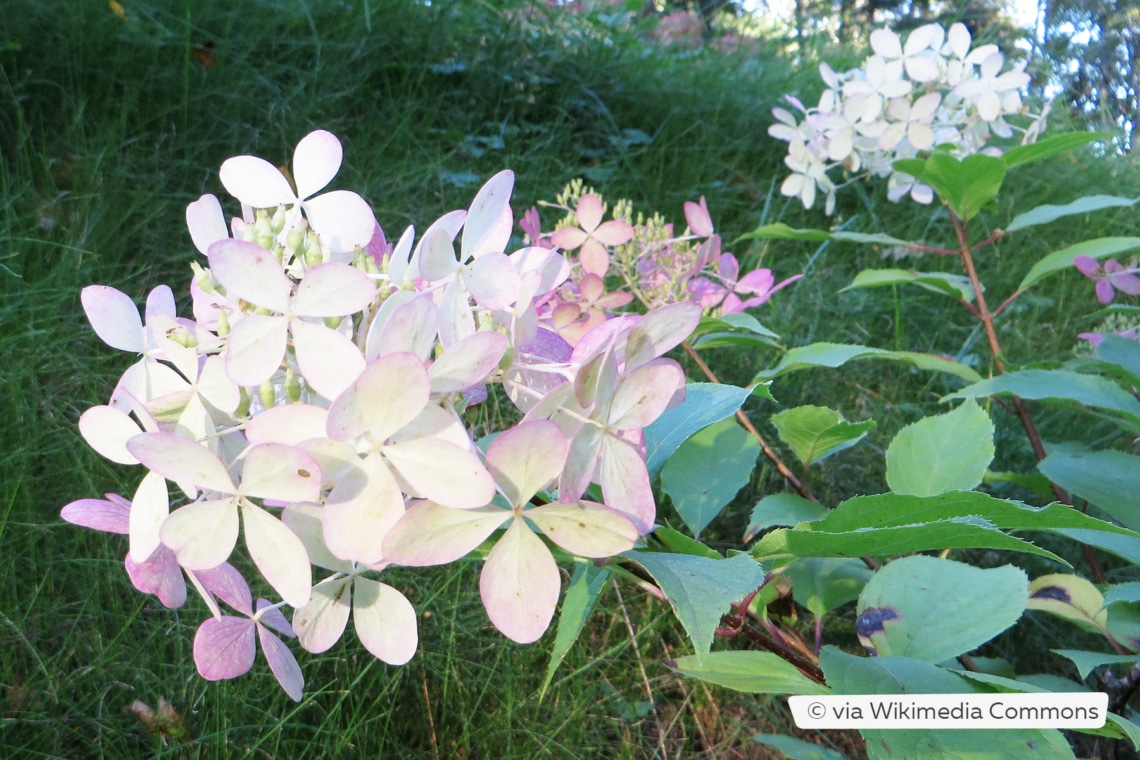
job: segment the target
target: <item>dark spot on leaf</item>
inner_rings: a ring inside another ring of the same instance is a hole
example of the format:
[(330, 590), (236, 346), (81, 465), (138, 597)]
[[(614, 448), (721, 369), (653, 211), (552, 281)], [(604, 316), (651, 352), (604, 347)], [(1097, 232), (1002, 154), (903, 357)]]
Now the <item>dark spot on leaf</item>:
[(1071, 603), (1071, 598), (1069, 593), (1063, 588), (1059, 586), (1046, 586), (1039, 589), (1033, 594), (1033, 598), (1038, 599), (1050, 599), (1059, 601), (1065, 603)]
[(311, 473), (308, 470), (304, 469), (298, 469), (298, 474), (302, 477), (311, 477)]
[(579, 523), (580, 528), (584, 529), (586, 528), (586, 524), (582, 522)]
[(1033, 750), (1037, 749), (1037, 745), (1034, 741), (1031, 741), (1027, 742), (1027, 747), (1032, 750)]
[(884, 622), (898, 619), (898, 615), (893, 609), (886, 607), (879, 607), (866, 609), (858, 618), (855, 623), (855, 629), (858, 636), (862, 638), (868, 638), (874, 634), (884, 630)]

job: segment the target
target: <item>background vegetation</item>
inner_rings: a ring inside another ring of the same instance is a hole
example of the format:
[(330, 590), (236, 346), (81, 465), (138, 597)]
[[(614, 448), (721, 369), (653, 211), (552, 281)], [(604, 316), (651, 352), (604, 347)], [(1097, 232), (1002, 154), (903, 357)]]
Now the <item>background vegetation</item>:
[[(134, 592), (121, 568), (126, 540), (85, 531), (59, 520), (59, 507), (77, 498), (133, 491), (136, 473), (110, 466), (85, 447), (75, 428), (80, 411), (105, 400), (128, 359), (107, 349), (88, 328), (78, 298), (83, 285), (115, 285), (138, 299), (164, 281), (184, 300), (193, 250), (182, 219), (185, 205), (207, 191), (223, 196), (216, 167), (231, 154), (254, 153), (284, 165), (296, 140), (315, 127), (329, 129), (344, 140), (347, 161), (337, 183), (367, 196), (390, 236), (466, 204), (483, 179), (504, 166), (517, 171), (516, 214), (580, 176), (606, 194), (682, 223), (681, 203), (704, 194), (726, 241), (766, 221), (821, 226), (823, 216), (777, 194), (785, 145), (767, 137), (771, 109), (786, 91), (816, 97), (815, 57), (843, 66), (859, 55), (860, 30), (847, 27), (842, 48), (826, 29), (789, 30), (727, 14), (692, 36), (663, 35), (661, 15), (601, 7), (581, 12), (527, 3), (259, 0), (148, 0), (58, 5), (8, 0), (0, 33), (0, 594), (0, 757), (169, 757), (767, 757), (749, 736), (765, 732), (797, 733), (783, 705), (682, 681), (662, 663), (688, 647), (667, 609), (632, 586), (610, 592), (543, 700), (538, 697), (550, 642), (519, 648), (490, 629), (475, 593), (476, 571), (395, 574), (421, 614), (422, 653), (403, 669), (387, 668), (352, 641), (304, 661), (306, 700), (291, 704), (263, 668), (234, 682), (210, 684), (195, 675), (188, 650), (204, 608), (196, 599), (177, 614)], [(958, 359), (970, 361), (978, 339), (964, 314), (945, 313), (942, 299), (902, 290), (891, 301), (865, 291), (834, 295), (859, 270), (887, 251), (781, 244), (738, 249), (748, 267), (763, 262), (781, 277), (806, 270), (807, 277), (757, 314), (791, 346), (825, 339), (923, 351), (958, 345)], [(881, 446), (944, 392), (938, 381), (898, 366), (852, 365), (838, 374), (801, 373), (777, 382), (776, 395), (784, 405), (815, 402), (879, 424), (868, 443), (839, 455), (812, 486), (824, 498), (882, 491)], [(1070, 353), (1094, 306), (1088, 282), (1074, 274), (1007, 314), (1003, 338), (1014, 363)], [(1136, 195), (1140, 169), (1127, 155), (1090, 163), (1078, 156), (1011, 176), (1020, 210), (1097, 191)], [(1095, 234), (1138, 235), (1135, 210), (1044, 228), (984, 262), (988, 281), (1007, 293), (1031, 259)], [(859, 184), (843, 194), (835, 221), (849, 229), (940, 239), (950, 227), (911, 206), (887, 204), (880, 187)], [(756, 498), (783, 485), (763, 469), (706, 535), (736, 545)], [(777, 356), (720, 350), (711, 359), (724, 381), (745, 382)], [(808, 738), (858, 757), (858, 737), (834, 732)], [(143, 720), (136, 701), (155, 709), (167, 699), (173, 712)], [(996, 228), (1009, 221), (1011, 208), (998, 208), (986, 218)], [(756, 401), (749, 414), (761, 424), (774, 408)]]

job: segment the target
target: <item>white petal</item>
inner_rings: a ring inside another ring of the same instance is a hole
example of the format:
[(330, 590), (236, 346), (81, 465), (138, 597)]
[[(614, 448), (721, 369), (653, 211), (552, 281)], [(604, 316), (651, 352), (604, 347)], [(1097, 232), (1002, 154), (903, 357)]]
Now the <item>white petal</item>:
[(324, 508), (322, 519), (324, 540), (330, 551), (338, 558), (371, 564), (385, 560), (381, 545), (385, 536), (405, 512), (404, 499), (388, 467), (379, 455), (373, 454), (364, 461), (362, 468), (367, 478), (365, 488), (358, 489), (346, 484), (334, 488)]
[[(417, 356), (421, 361), (426, 361), (430, 357), (438, 336), (440, 321), (440, 312), (428, 294), (415, 297), (391, 311), (381, 328), (374, 330), (378, 336), (376, 342), (376, 357), (398, 352), (409, 352)], [(373, 343), (373, 334), (370, 330), (369, 345)]]
[(224, 161), (219, 171), (219, 179), (228, 192), (243, 203), (255, 208), (271, 208), (279, 205), (297, 203), (297, 198), (284, 175), (268, 161), (254, 156), (237, 156)]
[(216, 500), (195, 502), (177, 509), (165, 520), (160, 531), (161, 541), (174, 552), (180, 565), (190, 570), (209, 570), (225, 562), (232, 552), (237, 540), (239, 529), (238, 513), (231, 498)]
[(230, 494), (237, 493), (224, 464), (208, 449), (197, 442), (166, 432), (152, 432), (138, 435), (127, 442), (127, 450), (149, 469), (180, 484), (191, 484), (203, 489)]
[(486, 309), (503, 310), (515, 302), (518, 297), (521, 280), (511, 261), (505, 254), (497, 252), (489, 252), (474, 261), (471, 266), (463, 270), (463, 279), (465, 284), (475, 301)]
[(186, 221), (193, 243), (199, 252), (206, 254), (210, 245), (219, 240), (229, 237), (229, 232), (227, 228), (222, 208), (216, 196), (209, 193), (201, 196), (198, 200), (188, 204), (186, 211)]
[(294, 611), (292, 626), (298, 637), (299, 642), (305, 650), (315, 653), (327, 651), (339, 640), (345, 629), (350, 613), (350, 600), (352, 576), (325, 581), (313, 587), (310, 602)]
[(311, 570), (307, 554), (301, 540), (279, 520), (259, 507), (243, 504), (241, 508), (244, 524), (246, 545), (252, 559), (268, 583), (280, 594), (282, 599), (294, 607), (302, 607), (309, 602), (311, 587)]
[(611, 556), (632, 549), (638, 538), (638, 530), (629, 518), (610, 508), (591, 502), (582, 501), (569, 504), (557, 502), (525, 511), (524, 515), (532, 521), (554, 542), (568, 551), (579, 556), (598, 558)]
[(315, 501), (319, 498), (322, 474), (316, 461), (307, 454), (294, 447), (279, 443), (261, 443), (250, 448), (244, 459), (240, 489), (243, 495), (282, 501)]
[(332, 134), (324, 130), (317, 130), (305, 136), (295, 148), (293, 160), (293, 176), (297, 186), (298, 195), (302, 198), (308, 198), (322, 189), (333, 179), (341, 166), (343, 151), (340, 141)]
[(256, 386), (269, 379), (279, 368), (285, 353), (288, 336), (288, 319), (283, 316), (246, 315), (234, 325), (227, 339), (226, 364), (226, 374), (233, 382), (243, 386)]
[[(417, 357), (409, 353), (394, 353), (380, 358), (367, 367), (358, 380), (355, 389), (355, 405), (374, 442), (382, 442), (415, 418), (427, 404), (430, 394), (430, 383), (427, 371)], [(330, 426), (336, 416), (330, 410)]]
[(226, 238), (211, 245), (208, 254), (211, 274), (226, 290), (227, 296), (233, 299), (238, 298), (280, 313), (287, 312), (292, 284), (283, 271), (281, 263), (268, 251), (254, 243)]
[(445, 506), (461, 509), (481, 507), (489, 503), (495, 494), (494, 482), (476, 455), (440, 439), (422, 438), (384, 447), (382, 453), (404, 480), (421, 495)]
[(365, 369), (364, 357), (354, 343), (342, 333), (330, 329), (321, 324), (314, 324), (296, 318), (291, 324), (294, 345), (298, 366), (307, 383), (322, 396), (328, 399), (335, 399), (354, 383)]
[(873, 31), (870, 35), (870, 42), (874, 51), (884, 58), (899, 58), (902, 54), (902, 49), (900, 39), (893, 31), (884, 28)]
[(491, 621), (505, 636), (519, 643), (530, 643), (539, 639), (549, 626), (558, 600), (561, 585), (557, 566), (549, 550), (521, 519), (515, 519), (509, 529), (492, 550), (480, 576), (480, 590), (484, 606)]
[(81, 434), (87, 443), (98, 453), (105, 458), (119, 464), (134, 465), (140, 462), (128, 451), (126, 445), (128, 440), (142, 432), (138, 424), (126, 413), (110, 406), (101, 405), (90, 408), (80, 416), (78, 426)]
[(317, 317), (332, 317), (349, 315), (364, 310), (372, 301), (376, 293), (376, 288), (370, 278), (360, 270), (342, 263), (328, 262), (308, 269), (298, 286), (293, 305), (293, 313), (304, 316)]
[(398, 666), (407, 663), (415, 654), (418, 644), (417, 622), (415, 610), (403, 594), (390, 586), (373, 580), (357, 576), (354, 583), (353, 602), (354, 626), (360, 640), (367, 650), (385, 663)]
[(142, 323), (138, 308), (126, 294), (108, 286), (92, 285), (84, 288), (81, 292), (81, 302), (92, 327), (101, 340), (113, 348), (134, 353), (141, 353), (144, 349)]
[(466, 390), (484, 381), (495, 370), (506, 351), (509, 343), (506, 337), (499, 332), (485, 331), (467, 337), (454, 344), (437, 359), (429, 369), (432, 393), (452, 393)]
[(430, 566), (450, 563), (466, 555), (480, 545), (498, 528), (511, 518), (511, 512), (494, 506), (463, 510), (445, 507), (430, 501), (422, 501), (411, 507), (384, 538), (383, 553), (386, 561), (405, 566)]
[(508, 243), (513, 222), (513, 218), (509, 202), (514, 183), (514, 173), (509, 170), (504, 170), (495, 175), (484, 184), (474, 198), (470, 207), (464, 227), (461, 247), (463, 260), (479, 257), (488, 252), (502, 252)]
[(169, 513), (169, 496), (165, 479), (152, 472), (146, 475), (140, 483), (132, 499), (129, 519), (130, 541), (130, 558), (139, 564), (146, 562), (160, 545), (160, 530)]
[(377, 224), (371, 208), (365, 200), (353, 191), (333, 191), (305, 201), (303, 207), (310, 225), (333, 252), (351, 252), (357, 247), (367, 247)]

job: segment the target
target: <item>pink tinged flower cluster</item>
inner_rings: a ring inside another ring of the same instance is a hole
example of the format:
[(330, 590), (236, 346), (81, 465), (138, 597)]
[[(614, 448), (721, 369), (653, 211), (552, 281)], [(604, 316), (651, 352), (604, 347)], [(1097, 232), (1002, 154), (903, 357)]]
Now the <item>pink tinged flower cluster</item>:
[[(601, 199), (582, 196), (575, 213), (578, 225), (553, 244), (578, 250), (576, 267), (556, 249), (535, 245), (510, 252), (512, 172), (497, 173), (480, 189), (469, 208), (442, 216), (418, 240), (412, 227), (390, 246), (358, 195), (336, 191), (319, 195), (341, 164), (340, 143), (319, 131), (302, 140), (293, 158), (296, 191), (270, 163), (245, 155), (223, 164), (223, 183), (242, 203), (244, 216), (227, 224), (219, 200), (205, 195), (186, 208), (191, 240), (209, 267), (193, 266), (194, 321), (177, 317), (170, 288), (152, 290), (143, 317), (128, 295), (102, 285), (84, 289), (82, 302), (95, 333), (108, 345), (139, 357), (118, 383), (109, 403), (85, 411), (78, 426), (86, 442), (112, 462), (146, 470), (132, 498), (82, 499), (64, 507), (63, 517), (73, 523), (128, 536), (126, 568), (135, 586), (171, 607), (184, 604), (188, 580), (211, 610), (193, 642), (197, 670), (210, 681), (247, 673), (259, 648), (287, 694), (299, 700), (304, 681), (287, 642), (294, 638), (309, 652), (327, 651), (352, 626), (367, 650), (386, 663), (405, 664), (418, 649), (416, 611), (409, 599), (376, 576), (392, 564), (425, 565), (454, 561), (498, 535), (481, 577), (480, 592), (490, 620), (514, 641), (534, 641), (549, 625), (560, 589), (559, 573), (542, 535), (568, 553), (597, 558), (627, 550), (654, 525), (656, 511), (645, 463), (642, 429), (683, 396), (684, 378), (678, 364), (662, 357), (695, 329), (703, 307), (694, 301), (669, 305), (642, 316), (614, 314), (631, 296), (605, 288), (610, 249), (630, 243), (633, 228), (622, 220), (603, 221)], [(714, 265), (726, 308), (744, 308), (780, 289), (759, 272), (739, 277), (734, 259), (724, 259), (703, 199), (684, 208), (692, 236), (702, 237), (682, 283)], [(489, 383), (501, 383), (526, 417), (480, 454), (460, 413), (485, 395)], [(228, 561), (244, 552), (279, 602), (258, 600)], [(573, 346), (551, 329), (548, 314), (573, 302)], [(574, 302), (557, 297), (573, 271)], [(601, 486), (602, 503), (584, 498), (591, 482)], [(535, 214), (532, 243), (544, 240)], [(280, 611), (292, 607), (292, 624)]]

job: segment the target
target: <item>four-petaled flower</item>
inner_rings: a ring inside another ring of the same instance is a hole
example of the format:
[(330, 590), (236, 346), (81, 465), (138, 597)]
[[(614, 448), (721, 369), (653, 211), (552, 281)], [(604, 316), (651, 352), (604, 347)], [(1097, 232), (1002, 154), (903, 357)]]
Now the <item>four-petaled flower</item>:
[(1127, 268), (1114, 259), (1110, 259), (1102, 266), (1092, 257), (1081, 255), (1074, 258), (1074, 265), (1083, 274), (1096, 282), (1095, 290), (1098, 300), (1103, 304), (1110, 304), (1114, 299), (1116, 289), (1130, 295), (1140, 295), (1140, 279), (1136, 276), (1140, 269), (1135, 267)]
[(576, 211), (577, 227), (565, 227), (555, 232), (551, 237), (551, 242), (560, 248), (570, 250), (580, 247), (578, 257), (584, 271), (601, 277), (605, 275), (610, 263), (607, 248), (624, 244), (630, 241), (634, 235), (634, 228), (628, 222), (618, 219), (602, 222), (604, 208), (600, 198), (593, 193), (581, 195)]

